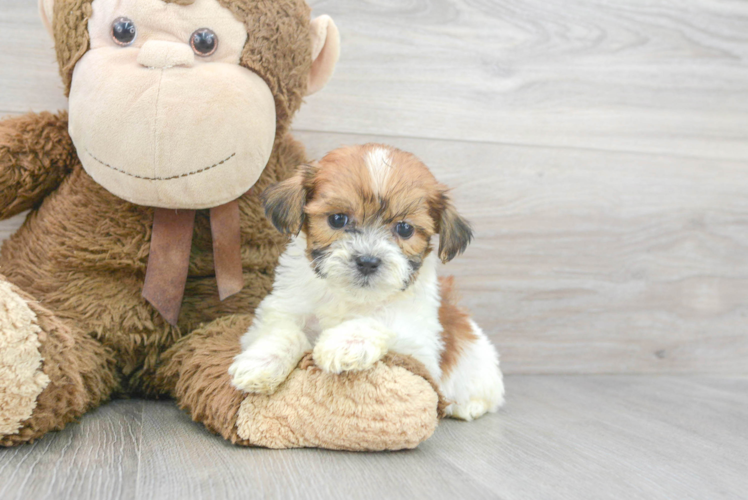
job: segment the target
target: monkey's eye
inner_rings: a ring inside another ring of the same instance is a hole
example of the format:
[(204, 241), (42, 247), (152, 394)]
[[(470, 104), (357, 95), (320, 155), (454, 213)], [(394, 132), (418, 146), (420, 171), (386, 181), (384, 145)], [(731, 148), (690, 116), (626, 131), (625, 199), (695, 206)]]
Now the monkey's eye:
[(414, 232), (414, 228), (409, 224), (403, 221), (396, 224), (395, 231), (397, 235), (404, 239), (408, 239), (412, 236)]
[(190, 44), (194, 52), (199, 56), (207, 57), (211, 55), (216, 51), (218, 44), (218, 37), (213, 31), (207, 28), (202, 28), (194, 31), (190, 38)]
[(328, 217), (328, 222), (330, 226), (334, 229), (341, 229), (347, 225), (349, 220), (347, 215), (343, 214), (335, 214)]
[(113, 41), (120, 46), (128, 46), (133, 42), (137, 34), (137, 30), (135, 25), (129, 18), (123, 17), (119, 17), (112, 22), (111, 34)]

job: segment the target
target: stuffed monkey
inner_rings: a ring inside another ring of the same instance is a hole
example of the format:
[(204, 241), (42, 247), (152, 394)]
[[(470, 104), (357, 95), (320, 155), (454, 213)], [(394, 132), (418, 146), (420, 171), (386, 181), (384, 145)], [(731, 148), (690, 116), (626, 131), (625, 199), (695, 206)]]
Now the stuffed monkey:
[(306, 158), (303, 147), (288, 134), (290, 123), (304, 96), (321, 89), (332, 74), (339, 52), (339, 36), (333, 21), (325, 15), (310, 21), (310, 9), (303, 0), (40, 0), (40, 12), (54, 43), (70, 112), (29, 114), (0, 122), (0, 219), (31, 209), (21, 229), (3, 245), (0, 257), (0, 445), (28, 442), (60, 428), (115, 395), (172, 396), (195, 420), (234, 443), (281, 448), (307, 446), (360, 450), (411, 448), (431, 435), (437, 423), (439, 397), (422, 365), (410, 358), (391, 356), (370, 371), (339, 376), (322, 373), (307, 357), (272, 396), (247, 395), (231, 387), (227, 370), (252, 319), (251, 313), (271, 287), (275, 264), (287, 241), (264, 217), (259, 196), (268, 185), (283, 179)]

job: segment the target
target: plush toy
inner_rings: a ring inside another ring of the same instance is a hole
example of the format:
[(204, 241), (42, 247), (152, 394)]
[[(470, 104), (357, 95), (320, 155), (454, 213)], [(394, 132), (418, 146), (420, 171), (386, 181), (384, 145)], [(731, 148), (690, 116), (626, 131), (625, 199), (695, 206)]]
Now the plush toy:
[(69, 95), (69, 112), (29, 114), (0, 122), (0, 219), (32, 209), (21, 229), (3, 246), (0, 258), (0, 445), (25, 443), (62, 427), (116, 394), (173, 398), (197, 421), (234, 443), (282, 448), (308, 446), (361, 450), (411, 448), (432, 435), (442, 403), (424, 367), (411, 358), (390, 355), (369, 371), (337, 376), (319, 371), (307, 356), (273, 396), (248, 395), (232, 388), (227, 369), (240, 350), (239, 338), (253, 321), (250, 313), (270, 290), (277, 261), (287, 242), (263, 216), (259, 194), (306, 160), (304, 150), (288, 133), (290, 122), (305, 96), (321, 88), (332, 74), (339, 51), (338, 31), (329, 16), (310, 20), (310, 9), (303, 0), (40, 0), (41, 16), (53, 37), (65, 92)]

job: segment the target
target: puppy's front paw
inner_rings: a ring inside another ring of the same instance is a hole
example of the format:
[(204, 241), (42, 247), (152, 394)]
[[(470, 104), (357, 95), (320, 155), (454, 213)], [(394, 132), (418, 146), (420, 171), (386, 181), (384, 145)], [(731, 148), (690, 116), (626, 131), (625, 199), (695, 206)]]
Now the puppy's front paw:
[(337, 374), (346, 371), (361, 371), (369, 369), (387, 353), (388, 341), (392, 334), (377, 323), (363, 320), (354, 320), (345, 322), (334, 328), (325, 331), (320, 337), (313, 351), (314, 362), (324, 371)]
[(276, 354), (263, 352), (255, 352), (248, 350), (237, 356), (229, 369), (233, 386), (242, 391), (269, 395), (273, 393), (286, 379), (294, 367), (293, 363)]

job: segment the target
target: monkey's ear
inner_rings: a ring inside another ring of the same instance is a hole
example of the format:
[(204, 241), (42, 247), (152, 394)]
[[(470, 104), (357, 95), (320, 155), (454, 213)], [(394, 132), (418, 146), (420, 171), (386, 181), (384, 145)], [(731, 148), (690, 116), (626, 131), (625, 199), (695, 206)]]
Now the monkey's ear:
[(304, 220), (304, 208), (306, 200), (306, 190), (304, 186), (304, 173), (300, 170), (295, 175), (284, 181), (269, 187), (261, 195), (266, 216), (281, 233), (297, 235), (300, 231)]
[(473, 238), (473, 233), (469, 222), (459, 215), (448, 197), (444, 194), (442, 194), (439, 201), (440, 208), (439, 231), (439, 256), (443, 263), (448, 262), (458, 255), (463, 253)]
[(54, 0), (38, 0), (38, 8), (41, 19), (50, 37), (54, 38), (53, 33), (53, 29), (52, 25), (53, 17)]
[(312, 59), (313, 63), (308, 78), (308, 83), (306, 95), (310, 95), (322, 89), (332, 76), (340, 54), (340, 37), (338, 29), (332, 19), (328, 15), (323, 15), (311, 20)]

